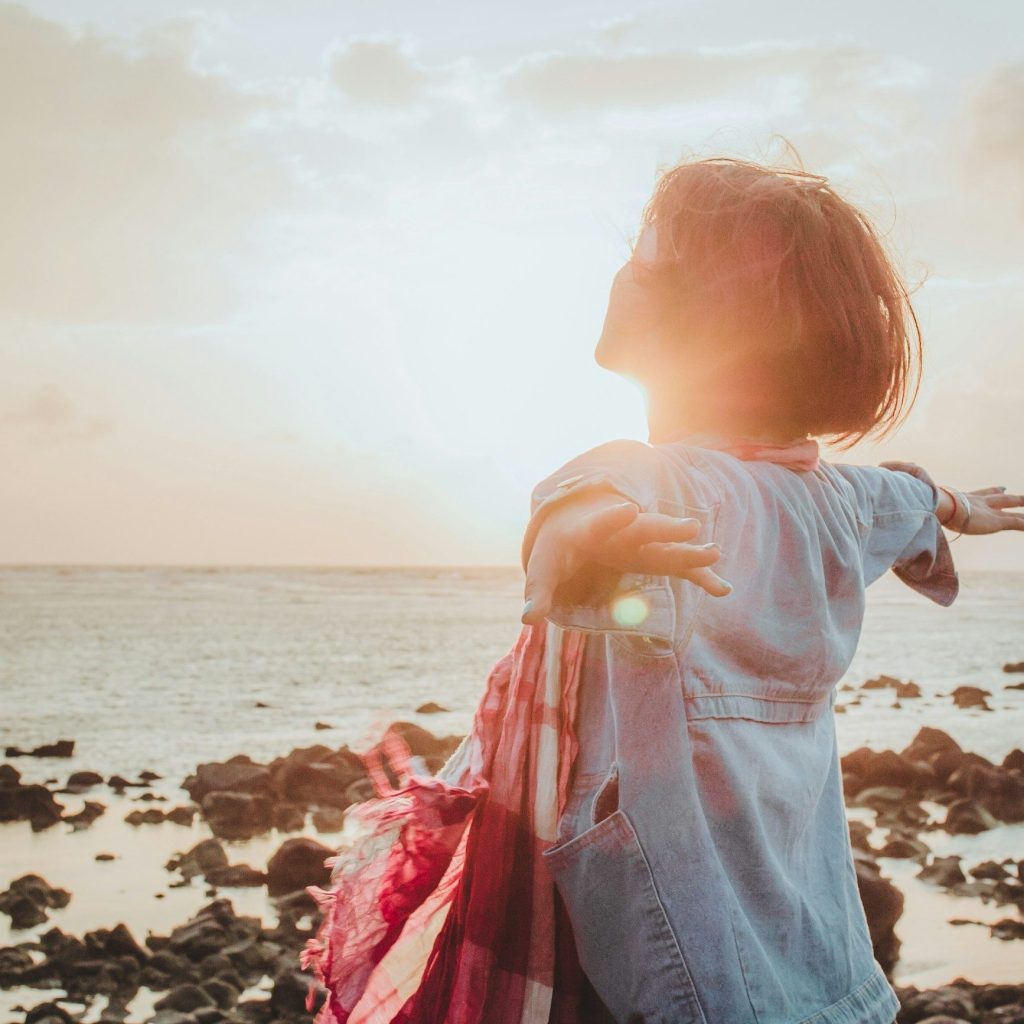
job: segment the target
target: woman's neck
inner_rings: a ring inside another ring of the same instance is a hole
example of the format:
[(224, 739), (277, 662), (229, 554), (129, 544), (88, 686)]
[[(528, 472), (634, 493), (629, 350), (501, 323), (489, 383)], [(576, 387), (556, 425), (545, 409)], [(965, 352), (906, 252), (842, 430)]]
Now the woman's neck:
[(649, 392), (647, 405), (648, 443), (657, 444), (679, 437), (700, 433), (742, 437), (768, 444), (785, 444), (805, 436), (755, 419), (725, 402), (698, 404), (688, 396), (682, 400), (679, 396), (659, 398), (656, 394)]

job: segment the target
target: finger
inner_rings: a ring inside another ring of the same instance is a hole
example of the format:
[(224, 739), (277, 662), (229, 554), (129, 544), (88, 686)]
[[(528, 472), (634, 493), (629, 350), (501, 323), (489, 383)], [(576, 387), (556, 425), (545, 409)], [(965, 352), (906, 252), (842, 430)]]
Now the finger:
[(642, 546), (636, 553), (636, 569), (628, 570), (658, 575), (680, 575), (694, 568), (711, 565), (721, 557), (721, 550), (717, 545), (699, 546), (683, 543), (666, 544), (662, 543), (650, 543)]
[(697, 568), (687, 573), (685, 577), (708, 592), (711, 596), (724, 597), (733, 591), (731, 585), (709, 568)]
[(999, 515), (998, 520), (1002, 529), (1017, 530), (1024, 530), (1024, 514), (1005, 512)]
[(997, 494), (987, 498), (987, 503), (990, 508), (999, 509), (1024, 506), (1024, 496), (1017, 494)]
[(525, 624), (541, 624), (552, 608), (554, 590), (566, 573), (566, 556), (561, 546), (545, 542), (540, 535), (531, 552), (524, 587), (524, 610), (520, 620)]
[(603, 546), (612, 536), (634, 521), (641, 511), (635, 503), (626, 502), (589, 512), (581, 516), (575, 526), (572, 542), (587, 550)]
[(971, 495), (980, 495), (995, 494), (1005, 492), (1006, 490), (1005, 486), (993, 486), (989, 487), (981, 488), (972, 491), (966, 492)]
[(700, 522), (696, 519), (682, 518), (654, 513), (641, 513), (631, 522), (610, 534), (596, 535), (592, 529), (575, 536), (572, 541), (579, 551), (588, 559), (626, 571), (642, 571), (636, 564), (638, 550), (647, 543), (676, 544), (693, 540), (700, 531)]
[(637, 546), (651, 542), (667, 542), (692, 540), (700, 532), (700, 521), (691, 517), (677, 517), (660, 513), (641, 513), (634, 521), (624, 528), (616, 539), (620, 539), (627, 544), (631, 543)]

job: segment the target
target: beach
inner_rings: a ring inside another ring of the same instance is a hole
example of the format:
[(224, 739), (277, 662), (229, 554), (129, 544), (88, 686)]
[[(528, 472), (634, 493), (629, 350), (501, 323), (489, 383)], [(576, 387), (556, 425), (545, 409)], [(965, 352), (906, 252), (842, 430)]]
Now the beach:
[[(178, 1023), (304, 1018), (297, 951), (316, 925), (312, 904), (299, 883), (315, 882), (317, 857), (342, 845), (346, 808), (371, 793), (357, 758), (394, 723), (434, 771), (468, 728), (488, 672), (519, 635), (523, 574), (516, 568), (359, 569), (241, 569), (26, 567), (0, 570), (0, 680), (7, 806), (27, 812), (0, 825), (0, 892), (30, 873), (46, 883), (18, 896), (21, 917), (0, 913), (0, 1020), (41, 1019)], [(889, 574), (870, 589), (861, 646), (837, 690), (837, 721), (852, 831), (864, 880), (878, 900), (868, 910), (887, 952), (907, 1024), (926, 1019), (922, 1012), (962, 1001), (952, 1019), (1011, 1022), (1024, 976), (1024, 754), (1024, 625), (1024, 573), (961, 572), (961, 593), (952, 608), (936, 607)], [(72, 979), (81, 1000), (57, 1003), (69, 988), (41, 984)], [(958, 979), (984, 988), (950, 990)], [(82, 955), (67, 952), (86, 934)]]

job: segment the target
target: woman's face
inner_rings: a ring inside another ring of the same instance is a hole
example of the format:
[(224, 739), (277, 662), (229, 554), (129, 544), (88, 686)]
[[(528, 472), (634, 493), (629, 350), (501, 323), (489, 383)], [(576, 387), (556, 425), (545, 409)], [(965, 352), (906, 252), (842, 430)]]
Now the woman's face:
[(665, 352), (664, 326), (655, 297), (650, 288), (635, 279), (636, 264), (655, 257), (657, 242), (654, 225), (646, 225), (642, 231), (631, 259), (626, 261), (613, 277), (603, 328), (594, 353), (595, 361), (602, 367), (645, 383), (650, 380)]

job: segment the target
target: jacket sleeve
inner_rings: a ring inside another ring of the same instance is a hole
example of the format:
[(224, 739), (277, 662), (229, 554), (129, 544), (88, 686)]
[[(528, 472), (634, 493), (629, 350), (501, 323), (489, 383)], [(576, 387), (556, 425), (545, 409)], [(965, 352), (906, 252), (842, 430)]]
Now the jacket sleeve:
[[(564, 628), (601, 632), (625, 632), (658, 638), (669, 643), (673, 641), (675, 626), (675, 603), (669, 577), (634, 573), (621, 573), (602, 566), (585, 566), (571, 580), (565, 581), (557, 588), (549, 619)], [(525, 573), (533, 545), (545, 517), (552, 507), (570, 495), (589, 488), (610, 490), (635, 503), (644, 512), (656, 511), (663, 465), (656, 448), (641, 442), (623, 439), (603, 443), (571, 459), (538, 483), (531, 492), (531, 514), (522, 542), (521, 561)]]
[(907, 585), (940, 605), (950, 606), (958, 594), (959, 582), (948, 540), (935, 514), (938, 504), (938, 488), (926, 470), (911, 463), (904, 463), (905, 469), (835, 464), (854, 489), (861, 540), (865, 586), (869, 585), (890, 569)]

